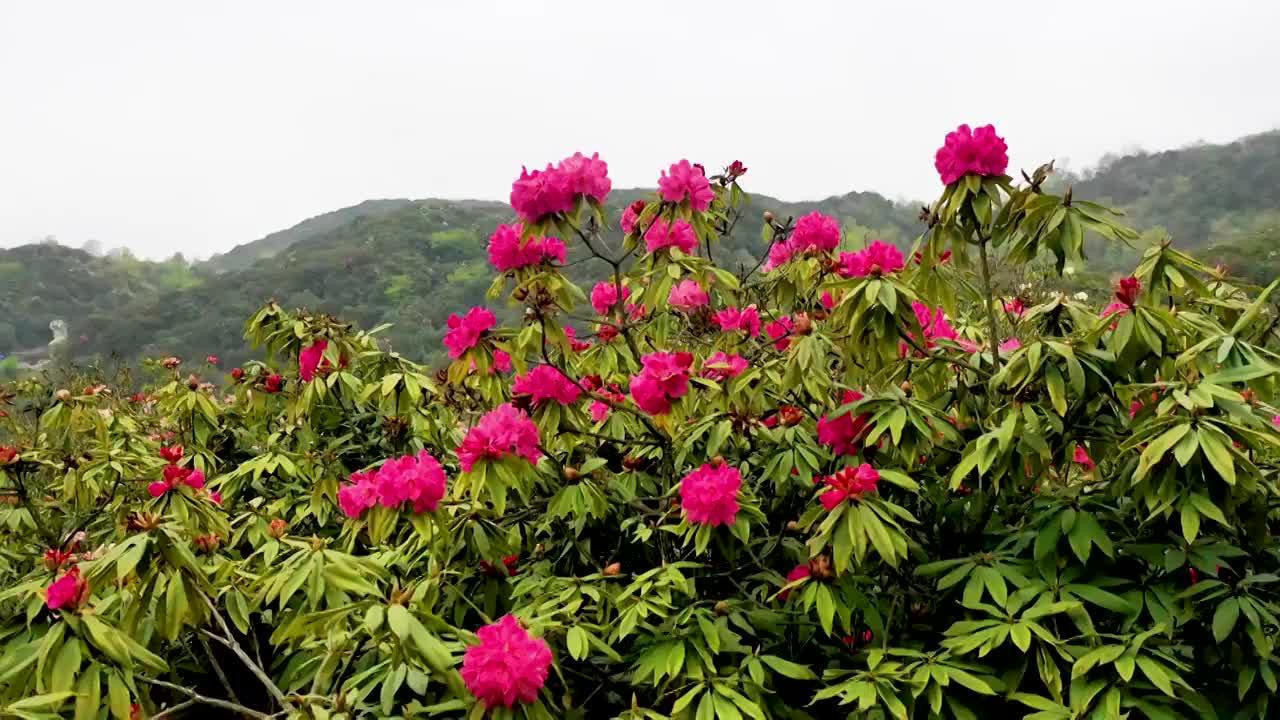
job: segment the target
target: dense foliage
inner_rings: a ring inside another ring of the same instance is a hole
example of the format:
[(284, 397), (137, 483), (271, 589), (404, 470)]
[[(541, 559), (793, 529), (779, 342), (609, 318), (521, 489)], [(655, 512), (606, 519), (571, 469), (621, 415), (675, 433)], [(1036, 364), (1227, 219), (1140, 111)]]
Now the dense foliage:
[[(117, 380), (30, 378), (7, 390), (0, 479), (0, 711), (24, 718), (202, 716), (215, 707), (252, 717), (803, 718), (831, 717), (1268, 718), (1277, 684), (1276, 415), (1269, 293), (1251, 293), (1167, 244), (1151, 244), (1106, 308), (1062, 292), (995, 293), (996, 269), (1078, 265), (1087, 235), (1127, 244), (1139, 237), (1103, 206), (1046, 189), (1047, 167), (1012, 181), (996, 131), (962, 128), (949, 135), (936, 163), (947, 184), (910, 252), (879, 241), (852, 252), (838, 222), (818, 212), (762, 215), (760, 253), (741, 266), (725, 235), (747, 217), (740, 162), (713, 176), (683, 160), (662, 173), (657, 190), (616, 213), (604, 162), (579, 155), (517, 179), (503, 228), (487, 228), (488, 298), (508, 302), (507, 325), (483, 307), (456, 307), (441, 340), (450, 364), (435, 374), (335, 316), (262, 306), (245, 328), (265, 360), (233, 368), (225, 388), (205, 382), (226, 359), (164, 358), (147, 392), (125, 397)], [(604, 279), (587, 286), (572, 282), (585, 264)]]

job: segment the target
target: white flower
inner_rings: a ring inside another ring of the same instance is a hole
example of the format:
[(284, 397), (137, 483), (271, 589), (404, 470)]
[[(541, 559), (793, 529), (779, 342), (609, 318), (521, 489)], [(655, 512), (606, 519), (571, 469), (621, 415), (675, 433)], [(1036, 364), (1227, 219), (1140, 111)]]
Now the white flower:
[(1087, 292), (1081, 291), (1074, 294), (1074, 298), (1075, 300), (1083, 302), (1088, 300), (1088, 296)]
[(1073, 265), (1066, 265), (1063, 270), (1063, 274), (1068, 276), (1073, 275), (1077, 272)]

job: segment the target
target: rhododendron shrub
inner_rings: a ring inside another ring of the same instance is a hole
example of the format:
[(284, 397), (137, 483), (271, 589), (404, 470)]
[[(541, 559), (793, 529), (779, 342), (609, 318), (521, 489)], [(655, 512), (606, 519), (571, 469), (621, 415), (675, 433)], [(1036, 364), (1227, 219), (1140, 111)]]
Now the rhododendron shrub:
[[(142, 371), (141, 387), (103, 376), (41, 374), (0, 390), (0, 713), (22, 717), (237, 716), (261, 718), (644, 718), (1276, 718), (1276, 478), (1280, 468), (1274, 292), (1238, 285), (1167, 243), (1153, 246), (1099, 307), (1076, 295), (1002, 287), (993, 268), (1082, 262), (1086, 236), (1131, 243), (1137, 236), (1090, 199), (1050, 190), (1050, 165), (1009, 175), (1006, 142), (990, 125), (939, 133), (935, 165), (944, 184), (910, 246), (873, 239), (840, 253), (842, 217), (750, 206), (744, 165), (654, 164), (659, 187), (641, 197), (614, 198), (605, 158), (585, 152), (518, 174), (509, 219), (485, 232), (495, 277), (485, 306), (457, 308), (442, 343), (448, 365), (426, 368), (338, 318), (266, 304), (246, 323), (258, 356), (224, 378), (181, 372), (182, 347)], [(762, 213), (763, 235), (740, 232), (747, 213)]]

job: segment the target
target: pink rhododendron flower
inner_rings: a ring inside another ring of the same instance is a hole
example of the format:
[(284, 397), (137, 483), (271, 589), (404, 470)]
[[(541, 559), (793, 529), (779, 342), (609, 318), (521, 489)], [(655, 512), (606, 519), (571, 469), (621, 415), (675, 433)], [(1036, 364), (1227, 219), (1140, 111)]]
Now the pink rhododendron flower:
[(644, 200), (636, 200), (627, 207), (624, 211), (621, 220), (621, 228), (625, 234), (630, 234), (636, 229), (636, 225), (647, 204)]
[(675, 247), (688, 255), (694, 254), (698, 246), (698, 239), (691, 225), (683, 219), (677, 219), (672, 222), (662, 219), (654, 221), (645, 234), (646, 248), (650, 254), (669, 247)]
[(1280, 430), (1280, 414), (1278, 414), (1273, 416), (1272, 421), (1274, 427), (1278, 430)]
[(513, 182), (510, 198), (510, 204), (518, 216), (525, 222), (535, 223), (552, 214), (570, 212), (573, 207), (573, 195), (570, 178), (549, 164), (545, 170), (530, 172), (524, 167), (520, 176)]
[(737, 468), (727, 465), (705, 464), (684, 477), (680, 485), (681, 506), (687, 519), (692, 523), (713, 526), (734, 524), (739, 507), (737, 496), (742, 483), (741, 475)]
[(709, 297), (706, 291), (694, 280), (683, 280), (672, 287), (668, 297), (668, 303), (680, 311), (688, 313), (699, 307), (709, 304)]
[(1027, 308), (1021, 298), (1016, 297), (1003, 305), (1005, 312), (1015, 316), (1016, 317), (1021, 317)]
[(470, 430), (456, 451), (461, 469), (469, 473), (477, 462), (516, 454), (534, 464), (541, 458), (537, 426), (530, 420), (527, 414), (508, 403), (504, 403), (488, 413)]
[(66, 573), (49, 585), (46, 590), (46, 605), (51, 610), (67, 609), (74, 610), (88, 600), (90, 589), (86, 581), (82, 578), (78, 567), (73, 567)]
[(326, 340), (320, 339), (301, 351), (299, 355), (299, 377), (304, 382), (311, 382), (320, 366), (323, 356), (328, 344)]
[(748, 368), (748, 360), (736, 354), (730, 355), (718, 350), (704, 361), (701, 376), (719, 382), (739, 375)]
[[(593, 288), (590, 297), (593, 309), (600, 315), (609, 315), (611, 311), (619, 301), (617, 284), (612, 280), (598, 282)], [(632, 290), (623, 284), (622, 289), (622, 301), (630, 296)]]
[(1004, 140), (998, 136), (992, 124), (972, 130), (967, 124), (963, 124), (947, 135), (943, 146), (935, 154), (935, 167), (944, 185), (950, 185), (968, 174), (988, 177), (1005, 175), (1008, 163), (1007, 146)]
[(477, 344), (481, 336), (488, 330), (496, 325), (496, 316), (486, 308), (480, 307), (472, 307), (463, 318), (454, 313), (450, 315), (447, 322), (450, 329), (444, 337), (443, 342), (449, 349), (450, 358), (457, 359)]
[[(817, 437), (819, 442), (830, 447), (834, 455), (854, 455), (860, 450), (862, 440), (869, 429), (870, 414), (854, 415), (851, 411), (833, 417), (825, 414), (817, 422)], [(841, 405), (846, 405), (863, 399), (864, 395), (856, 390), (848, 390), (842, 394)]]
[(160, 497), (180, 485), (186, 485), (194, 489), (204, 488), (205, 482), (205, 477), (202, 471), (179, 467), (175, 465), (167, 465), (162, 472), (163, 480), (151, 482), (148, 486), (148, 492), (153, 497)]
[(840, 243), (840, 226), (836, 219), (816, 211), (797, 219), (791, 237), (791, 241), (798, 250), (812, 250), (825, 253), (835, 249)]
[(664, 414), (670, 411), (672, 402), (686, 394), (689, 386), (689, 369), (693, 361), (693, 356), (688, 353), (656, 352), (642, 357), (643, 368), (640, 374), (632, 376), (630, 384), (631, 396), (636, 405), (649, 414), (656, 415)]
[(518, 223), (512, 225), (500, 224), (489, 239), (488, 254), (490, 263), (500, 273), (546, 263), (564, 265), (566, 258), (566, 247), (562, 240), (555, 238), (532, 237), (521, 243), (522, 224)]
[(1140, 412), (1143, 407), (1143, 403), (1139, 400), (1134, 399), (1131, 403), (1129, 410), (1129, 416), (1131, 420)]
[(488, 708), (504, 707), (511, 708), (517, 703), (534, 703), (545, 683), (554, 657), (544, 639), (531, 637), (513, 615), (506, 615), (497, 622), (479, 629), (476, 634), (480, 644), (467, 648), (463, 658), (460, 674), (468, 690)]
[(694, 211), (701, 212), (708, 208), (715, 196), (701, 166), (691, 164), (688, 160), (684, 159), (670, 167), (669, 171), (662, 172), (658, 184), (659, 192), (663, 200), (667, 202), (678, 203), (688, 199), (691, 207)]
[(179, 445), (162, 447), (159, 452), (160, 457), (169, 463), (176, 463), (180, 461), (184, 455), (184, 447)]
[(774, 341), (775, 348), (780, 351), (785, 351), (790, 347), (791, 341), (789, 335), (795, 324), (790, 316), (782, 316), (765, 327), (765, 331), (769, 338)]
[(742, 331), (751, 337), (757, 336), (760, 331), (761, 323), (757, 309), (754, 305), (743, 308), (729, 307), (713, 315), (713, 319), (723, 332), (736, 331)]
[(598, 203), (604, 203), (611, 189), (611, 181), (608, 176), (608, 167), (606, 162), (599, 159), (599, 153), (594, 153), (589, 159), (579, 152), (562, 160), (557, 169), (562, 175), (571, 194), (584, 196)]
[(1077, 445), (1074, 451), (1073, 458), (1074, 462), (1083, 466), (1086, 472), (1091, 471), (1097, 466), (1082, 445)]
[(770, 246), (767, 260), (761, 268), (763, 272), (767, 273), (790, 262), (797, 253), (799, 247), (790, 239), (783, 241), (774, 243)]
[(854, 253), (844, 252), (839, 257), (836, 271), (843, 277), (857, 277), (880, 276), (897, 272), (904, 268), (903, 254), (895, 246), (876, 240), (864, 249)]
[(398, 509), (404, 502), (411, 502), (414, 512), (418, 513), (436, 510), (445, 493), (446, 477), (438, 461), (425, 449), (416, 454), (386, 460), (371, 477), (376, 489), (378, 503), (386, 508)]
[(823, 506), (829, 511), (833, 510), (839, 505), (847, 500), (860, 498), (864, 494), (876, 491), (879, 478), (879, 473), (869, 463), (864, 463), (856, 468), (851, 466), (845, 468), (834, 475), (825, 478), (825, 482), (828, 487), (819, 498)]
[(829, 291), (824, 291), (820, 298), (820, 303), (823, 308), (829, 311), (834, 309), (837, 303), (836, 297)]
[(513, 394), (528, 396), (535, 406), (550, 400), (561, 405), (567, 405), (576, 402), (581, 392), (580, 388), (571, 381), (558, 369), (550, 365), (539, 365), (530, 369), (526, 374), (517, 376), (513, 385)]
[[(811, 570), (808, 563), (804, 563), (796, 566), (786, 575), (786, 584), (790, 584), (799, 580), (805, 579), (811, 577)], [(787, 589), (779, 593), (778, 599), (785, 602), (789, 597), (791, 590)]]
[[(933, 310), (927, 305), (918, 301), (913, 301), (912, 306), (917, 319), (924, 333), (924, 348), (932, 348), (937, 346), (935, 340), (941, 339), (958, 340), (957, 333), (949, 323), (941, 306)], [(910, 352), (907, 343), (903, 342), (900, 346), (901, 355), (905, 357)], [(906, 336), (914, 341), (915, 337), (914, 332), (907, 331)]]
[(223, 502), (223, 497), (220, 492), (214, 491), (209, 493), (209, 500), (216, 505), (221, 506)]
[(353, 473), (350, 477), (350, 483), (342, 486), (338, 492), (337, 497), (340, 508), (345, 515), (352, 518), (358, 518), (362, 513), (375, 505), (378, 499), (378, 487), (376, 479), (377, 470), (368, 473), (362, 472)]
[(1011, 352), (1020, 348), (1021, 346), (1020, 340), (1016, 338), (1010, 338), (1001, 343), (998, 348), (1000, 352)]
[(493, 358), (493, 362), (490, 369), (490, 373), (497, 372), (508, 372), (512, 370), (512, 360), (510, 354), (500, 349), (495, 349)]

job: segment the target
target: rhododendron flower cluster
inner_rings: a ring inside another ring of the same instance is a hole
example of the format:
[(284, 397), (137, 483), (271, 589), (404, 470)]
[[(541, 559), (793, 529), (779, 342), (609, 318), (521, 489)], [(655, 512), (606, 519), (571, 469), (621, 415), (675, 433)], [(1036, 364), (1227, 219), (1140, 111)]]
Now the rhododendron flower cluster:
[(513, 182), (510, 198), (511, 207), (524, 222), (535, 223), (553, 214), (571, 212), (578, 197), (585, 197), (602, 204), (611, 190), (611, 182), (607, 173), (607, 164), (594, 153), (589, 159), (579, 152), (555, 166), (549, 164), (545, 170), (530, 172), (524, 167), (520, 176)]
[(454, 313), (448, 317), (447, 324), (450, 329), (443, 338), (443, 342), (449, 349), (450, 358), (457, 359), (477, 344), (481, 336), (496, 325), (496, 316), (486, 308), (480, 307), (472, 307), (463, 318)]
[(162, 472), (162, 480), (152, 482), (148, 486), (148, 492), (153, 497), (159, 497), (182, 485), (197, 489), (203, 488), (205, 484), (205, 477), (202, 471), (179, 467), (175, 465), (167, 465)]
[(741, 474), (737, 468), (724, 464), (705, 464), (684, 477), (680, 484), (680, 497), (685, 516), (691, 523), (713, 526), (734, 524), (739, 507), (737, 495), (742, 484)]
[(729, 307), (713, 315), (713, 319), (722, 331), (726, 332), (733, 331), (742, 331), (752, 338), (760, 333), (761, 321), (756, 306), (752, 305), (744, 308)]
[(632, 376), (630, 383), (631, 396), (636, 405), (649, 414), (656, 415), (664, 414), (670, 411), (672, 402), (686, 394), (689, 387), (689, 372), (694, 357), (688, 353), (657, 352), (642, 357), (643, 368), (640, 374)]
[(505, 272), (543, 264), (565, 264), (567, 250), (564, 242), (556, 238), (531, 237), (522, 243), (521, 238), (523, 227), (519, 222), (511, 225), (500, 224), (489, 238), (488, 253), (490, 263), (498, 272)]
[(553, 657), (546, 640), (531, 637), (513, 615), (506, 615), (497, 622), (479, 629), (476, 634), (480, 644), (467, 648), (463, 658), (460, 674), (468, 690), (488, 708), (506, 707), (511, 708), (517, 703), (531, 703), (537, 700), (539, 690), (545, 685)]
[(278, 373), (266, 377), (262, 385), (264, 391), (268, 393), (273, 394), (280, 392), (283, 388), (284, 384), (284, 377)]
[(180, 445), (162, 447), (159, 452), (160, 457), (169, 463), (177, 463), (184, 457), (184, 448)]
[(636, 229), (636, 225), (647, 204), (644, 200), (636, 200), (625, 209), (622, 215), (620, 223), (624, 234), (630, 234)]
[(709, 303), (709, 297), (706, 291), (694, 280), (683, 280), (672, 287), (668, 297), (668, 303), (678, 310), (688, 313)]
[(696, 252), (698, 245), (698, 239), (690, 223), (682, 219), (671, 221), (664, 219), (659, 219), (654, 221), (644, 235), (647, 250), (650, 254), (669, 247), (675, 247), (687, 255), (691, 255)]
[[(913, 301), (912, 306), (917, 319), (923, 331), (924, 348), (932, 348), (937, 346), (935, 340), (944, 339), (956, 341), (971, 352), (975, 352), (978, 347), (968, 348), (973, 344), (959, 339), (957, 333), (949, 323), (941, 306), (931, 310), (929, 306), (918, 301)], [(909, 352), (907, 343), (903, 341), (900, 345), (901, 355), (905, 357)], [(908, 330), (905, 335), (912, 340), (916, 340), (914, 332)]]
[[(612, 280), (600, 281), (593, 287), (590, 297), (593, 309), (600, 315), (609, 315), (614, 306), (619, 302), (618, 291), (618, 284)], [(631, 294), (631, 289), (625, 285), (621, 285), (621, 300), (627, 299)]]
[(794, 322), (790, 316), (782, 316), (765, 327), (765, 331), (769, 338), (774, 341), (775, 348), (780, 351), (785, 351), (790, 347), (791, 341), (790, 334), (794, 327)]
[[(854, 415), (851, 411), (832, 417), (825, 414), (819, 419), (816, 429), (819, 442), (830, 447), (834, 455), (852, 455), (858, 453), (863, 438), (869, 429), (870, 414)], [(841, 400), (843, 406), (863, 399), (864, 395), (856, 390), (848, 390), (843, 393)]]
[(1005, 303), (1003, 307), (1005, 312), (1017, 317), (1021, 317), (1024, 313), (1026, 309), (1025, 304), (1021, 298), (1015, 297), (1010, 301)]
[(692, 209), (697, 212), (705, 211), (709, 207), (715, 195), (701, 165), (691, 164), (686, 158), (670, 167), (669, 171), (662, 172), (658, 184), (659, 193), (665, 202), (679, 203), (688, 200)]
[(436, 510), (440, 501), (444, 496), (447, 480), (443, 470), (434, 456), (424, 450), (419, 453), (386, 460), (379, 468), (373, 471), (352, 473), (350, 483), (343, 486), (338, 493), (338, 501), (343, 513), (349, 517), (357, 518), (365, 511), (377, 504), (390, 509), (398, 509), (407, 502), (411, 502), (413, 511), (418, 513)]
[(576, 402), (581, 392), (580, 388), (555, 367), (548, 365), (538, 365), (525, 374), (517, 377), (513, 385), (513, 391), (515, 395), (527, 396), (535, 406), (546, 401), (551, 401), (565, 406)]
[(944, 144), (935, 154), (935, 167), (944, 185), (949, 185), (969, 174), (986, 177), (1001, 176), (1005, 174), (1008, 164), (1007, 146), (1004, 140), (996, 134), (995, 128), (990, 124), (971, 130), (967, 124), (963, 124), (946, 136)]
[(858, 252), (844, 252), (838, 257), (836, 272), (843, 277), (849, 278), (856, 277), (880, 276), (897, 272), (904, 268), (903, 254), (895, 246), (877, 240)]
[(816, 211), (798, 219), (790, 236), (786, 241), (774, 243), (770, 248), (768, 259), (762, 270), (768, 272), (790, 261), (797, 256), (809, 252), (823, 254), (833, 250), (840, 244), (840, 226), (836, 219)]
[(327, 340), (320, 339), (301, 351), (299, 355), (299, 377), (304, 382), (310, 382), (315, 376), (323, 360), (325, 367), (329, 366), (328, 360), (324, 360), (324, 353), (328, 346)]
[(571, 326), (566, 326), (563, 330), (570, 343), (571, 350), (574, 352), (582, 352), (592, 347), (592, 343), (588, 341), (582, 341), (577, 339), (576, 330)]
[(736, 354), (729, 355), (722, 351), (717, 351), (704, 361), (701, 376), (717, 381), (722, 381), (739, 375), (748, 368), (748, 360)]
[(538, 462), (542, 454), (539, 448), (538, 427), (530, 420), (527, 414), (508, 403), (504, 403), (482, 417), (476, 425), (472, 427), (456, 451), (461, 469), (465, 472), (470, 472), (477, 462), (498, 459), (511, 455), (522, 457), (532, 463)]
[(879, 478), (879, 473), (869, 463), (864, 463), (856, 467), (847, 467), (835, 474), (825, 478), (825, 483), (828, 489), (823, 492), (819, 499), (826, 510), (831, 511), (847, 500), (860, 498), (864, 494), (876, 491)]
[(46, 605), (51, 610), (57, 610), (64, 609), (73, 610), (79, 607), (89, 599), (90, 589), (86, 580), (82, 578), (78, 567), (72, 567), (69, 571), (49, 585), (46, 589)]

